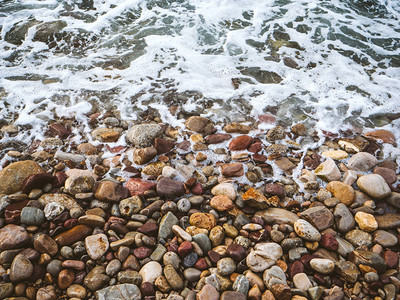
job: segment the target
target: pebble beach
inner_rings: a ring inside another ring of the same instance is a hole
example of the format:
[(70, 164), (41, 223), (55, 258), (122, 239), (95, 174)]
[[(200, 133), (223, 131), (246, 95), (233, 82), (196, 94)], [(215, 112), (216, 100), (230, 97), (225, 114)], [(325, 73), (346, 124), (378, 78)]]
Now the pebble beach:
[[(252, 122), (217, 123), (206, 117), (194, 115), (186, 118), (183, 127), (175, 127), (155, 117), (139, 122), (126, 123), (110, 112), (87, 115), (91, 140), (75, 139), (77, 119), (61, 119), (48, 125), (44, 140), (34, 140), (28, 147), (3, 148), (0, 176), (0, 299), (75, 300), (81, 299), (212, 300), (281, 300), (400, 299), (399, 249), (400, 225), (400, 181), (398, 161), (383, 150), (397, 148), (395, 135), (389, 130), (374, 130), (348, 131), (335, 134), (324, 131), (322, 136), (315, 129), (300, 123), (287, 127), (271, 116), (262, 116)], [(1, 127), (2, 136), (11, 137), (24, 129), (9, 124)], [(270, 129), (262, 129), (266, 122)]]

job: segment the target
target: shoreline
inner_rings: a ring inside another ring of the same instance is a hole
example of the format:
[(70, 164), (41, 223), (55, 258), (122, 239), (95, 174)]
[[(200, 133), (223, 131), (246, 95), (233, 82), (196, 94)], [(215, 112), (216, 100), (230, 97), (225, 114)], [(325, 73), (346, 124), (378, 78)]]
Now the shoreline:
[[(49, 124), (46, 139), (7, 153), (2, 159), (0, 177), (0, 224), (0, 298), (37, 299), (113, 299), (124, 296), (147, 299), (297, 299), (396, 299), (400, 287), (399, 256), (400, 198), (399, 167), (394, 159), (384, 155), (382, 147), (396, 147), (396, 139), (391, 131), (377, 130), (360, 133), (345, 132), (339, 137), (326, 132), (324, 142), (314, 130), (299, 123), (291, 127), (275, 126), (277, 119), (265, 117), (268, 129), (259, 129), (242, 123), (216, 124), (204, 117), (193, 116), (186, 119), (183, 130), (158, 122), (129, 125), (109, 113), (102, 116), (95, 114), (90, 117), (92, 142), (78, 143), (73, 137), (78, 132), (71, 122)], [(2, 128), (3, 134), (14, 134), (16, 129), (9, 125)], [(311, 144), (316, 145), (315, 149), (307, 148)]]

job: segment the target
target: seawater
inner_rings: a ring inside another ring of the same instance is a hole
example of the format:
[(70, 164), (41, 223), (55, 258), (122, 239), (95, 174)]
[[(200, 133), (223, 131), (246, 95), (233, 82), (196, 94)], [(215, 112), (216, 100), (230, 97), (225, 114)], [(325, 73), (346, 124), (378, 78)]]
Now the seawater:
[[(275, 0), (252, 1), (246, 0), (156, 0), (147, 1), (135, 0), (15, 0), (0, 2), (0, 121), (4, 124), (12, 123), (25, 129), (15, 137), (3, 136), (3, 142), (15, 139), (27, 143), (34, 139), (43, 139), (46, 125), (49, 121), (64, 117), (75, 117), (80, 127), (74, 133), (90, 140), (87, 115), (94, 111), (113, 111), (124, 120), (137, 120), (150, 113), (158, 115), (163, 121), (176, 126), (182, 126), (186, 115), (200, 114), (218, 121), (252, 121), (264, 114), (272, 115), (285, 124), (303, 122), (314, 125), (317, 129), (333, 132), (349, 129), (363, 131), (373, 128), (390, 129), (400, 138), (400, 3), (396, 0)], [(42, 25), (51, 22), (57, 30), (41, 41), (34, 37)]]

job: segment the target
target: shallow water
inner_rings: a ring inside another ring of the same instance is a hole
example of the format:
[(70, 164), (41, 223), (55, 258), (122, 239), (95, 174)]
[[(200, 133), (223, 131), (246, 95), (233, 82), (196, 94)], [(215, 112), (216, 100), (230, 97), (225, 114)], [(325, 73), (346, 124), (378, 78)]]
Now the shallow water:
[[(334, 132), (347, 129), (386, 128), (394, 131), (399, 138), (400, 96), (400, 4), (394, 0), (357, 1), (269, 0), (262, 1), (226, 0), (207, 1), (191, 0), (180, 1), (60, 0), (22, 0), (0, 2), (1, 39), (0, 44), (0, 117), (3, 123), (25, 126), (25, 130), (17, 136), (17, 140), (26, 141), (43, 138), (43, 127), (49, 120), (74, 116), (85, 129), (86, 115), (97, 110), (118, 111), (122, 119), (136, 120), (149, 113), (159, 115), (163, 121), (175, 125), (182, 125), (184, 115), (201, 114), (219, 120), (248, 120), (263, 114), (272, 114), (281, 122), (288, 124), (301, 121), (314, 124), (320, 129)], [(53, 30), (42, 31), (45, 22), (52, 22)]]

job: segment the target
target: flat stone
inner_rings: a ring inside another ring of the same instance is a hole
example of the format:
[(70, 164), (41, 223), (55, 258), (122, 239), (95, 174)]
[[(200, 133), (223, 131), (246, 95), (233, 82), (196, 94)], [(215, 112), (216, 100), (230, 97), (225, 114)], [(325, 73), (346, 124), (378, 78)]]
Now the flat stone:
[(235, 200), (237, 194), (236, 189), (234, 185), (230, 183), (221, 183), (213, 187), (211, 191), (212, 195), (216, 196), (220, 195), (224, 195), (228, 197), (232, 200)]
[(0, 250), (3, 251), (5, 250), (21, 248), (23, 246), (28, 242), (30, 238), (25, 228), (13, 224), (9, 224), (0, 229)]
[(354, 170), (360, 172), (366, 172), (373, 168), (378, 162), (377, 158), (371, 154), (366, 152), (359, 152), (351, 157), (348, 162), (347, 166), (350, 170)]
[(44, 173), (43, 169), (34, 161), (27, 160), (25, 161), (20, 161), (12, 163), (0, 171), (0, 194), (12, 194), (22, 190), (22, 186), (25, 179), (30, 176), (36, 174), (40, 173)]
[[(109, 284), (110, 278), (110, 277), (105, 274), (105, 268), (99, 265), (94, 268), (85, 276), (84, 280), (84, 284), (87, 288), (93, 292), (97, 291), (103, 288), (107, 285)], [(106, 293), (101, 293), (99, 296), (99, 300), (102, 299), (108, 299), (106, 298), (100, 298), (100, 295), (109, 295)], [(118, 293), (117, 295), (118, 297), (122, 294)], [(113, 289), (116, 286), (112, 286)], [(113, 299), (115, 298), (111, 298), (109, 299)]]
[(387, 183), (386, 182), (383, 177), (377, 174), (371, 174), (369, 175), (365, 175), (360, 177), (357, 181), (357, 186), (365, 193), (375, 199), (382, 199), (390, 195), (391, 194), (391, 190)]
[(221, 165), (221, 174), (226, 177), (240, 177), (244, 175), (244, 171), (243, 164), (241, 163), (228, 163), (230, 164), (225, 164)]
[(96, 299), (100, 300), (113, 299), (141, 299), (142, 296), (139, 288), (134, 284), (117, 284), (119, 285), (110, 286), (97, 291), (96, 290), (95, 296), (96, 294)]
[(87, 253), (90, 257), (91, 259), (96, 260), (100, 259), (106, 253), (109, 248), (109, 242), (107, 236), (104, 234), (95, 234), (97, 235), (92, 235), (85, 238), (85, 246)]
[(396, 140), (394, 135), (391, 131), (385, 130), (373, 130), (375, 131), (368, 132), (364, 134), (364, 136), (370, 139), (372, 139), (380, 143), (388, 143), (394, 145), (396, 144)]
[(397, 180), (397, 176), (395, 171), (391, 169), (383, 167), (375, 167), (373, 171), (374, 174), (377, 174), (382, 176), (388, 185), (395, 183)]
[(338, 247), (337, 251), (341, 256), (345, 257), (354, 250), (354, 246), (350, 243), (344, 239), (338, 236), (335, 236), (335, 240), (336, 239), (338, 243)]
[(272, 286), (276, 284), (285, 283), (286, 283), (286, 276), (283, 270), (277, 266), (272, 266), (272, 267), (266, 270), (265, 271), (263, 275), (263, 280), (268, 289), (271, 289)]
[(143, 196), (144, 192), (148, 191), (149, 190), (155, 190), (156, 186), (156, 183), (140, 179), (141, 178), (131, 178), (126, 182), (126, 187), (129, 191), (131, 196)]
[(385, 199), (386, 203), (387, 203), (392, 206), (398, 209), (400, 209), (400, 193), (394, 192), (392, 192), (390, 196)]
[(248, 299), (246, 297), (243, 293), (232, 291), (224, 291), (221, 296), (220, 300), (244, 300)]
[(185, 125), (188, 130), (207, 135), (214, 133), (216, 130), (211, 120), (208, 119), (204, 117), (198, 116), (191, 116), (185, 121)]
[(299, 215), (311, 223), (317, 230), (322, 231), (329, 227), (333, 225), (334, 218), (332, 213), (331, 213), (329, 209), (324, 206), (316, 206), (308, 209), (301, 213), (302, 214)]
[(38, 290), (36, 295), (36, 299), (39, 300), (56, 300), (57, 298), (56, 287), (53, 285), (50, 285), (43, 287)]
[(65, 182), (65, 188), (67, 192), (73, 195), (75, 195), (79, 193), (85, 193), (92, 192), (95, 182), (94, 178), (92, 176), (88, 175), (83, 175), (79, 176), (74, 176), (68, 177), (66, 181)]
[(330, 158), (336, 160), (340, 160), (344, 159), (348, 157), (348, 153), (346, 151), (340, 150), (332, 150), (328, 151), (325, 151), (320, 154), (324, 157)]
[(12, 295), (14, 291), (14, 287), (12, 283), (0, 283), (0, 299), (6, 299), (6, 298), (11, 296)]
[(229, 144), (228, 148), (232, 151), (239, 151), (247, 149), (254, 139), (251, 137), (247, 135), (242, 135), (233, 139)]
[(379, 215), (375, 216), (375, 220), (378, 222), (378, 228), (381, 229), (385, 230), (388, 229), (395, 229), (399, 227), (400, 227), (400, 216), (397, 214), (391, 213), (387, 213), (383, 215)]
[(379, 244), (383, 246), (384, 247), (392, 247), (398, 244), (398, 239), (395, 235), (383, 230), (376, 230), (373, 234), (373, 241), (375, 244)]
[(128, 197), (129, 193), (128, 189), (115, 182), (107, 180), (100, 182), (96, 190), (95, 195), (96, 199), (101, 200), (99, 201), (119, 202), (119, 201)]
[(195, 226), (201, 228), (207, 229), (209, 231), (214, 227), (215, 227), (217, 222), (215, 216), (209, 213), (195, 213), (191, 215), (189, 220), (190, 224), (190, 225)]
[(45, 206), (50, 203), (54, 202), (60, 205), (69, 210), (73, 208), (78, 208), (82, 209), (80, 205), (70, 196), (65, 194), (53, 194), (49, 193), (51, 194), (45, 194), (41, 196), (38, 200), (39, 202)]
[(262, 192), (256, 189), (251, 187), (243, 194), (242, 195), (242, 199), (245, 203), (245, 205), (248, 205), (257, 209), (265, 209), (271, 206), (278, 206), (278, 204), (280, 200), (278, 196), (273, 196), (269, 198), (265, 197)]

